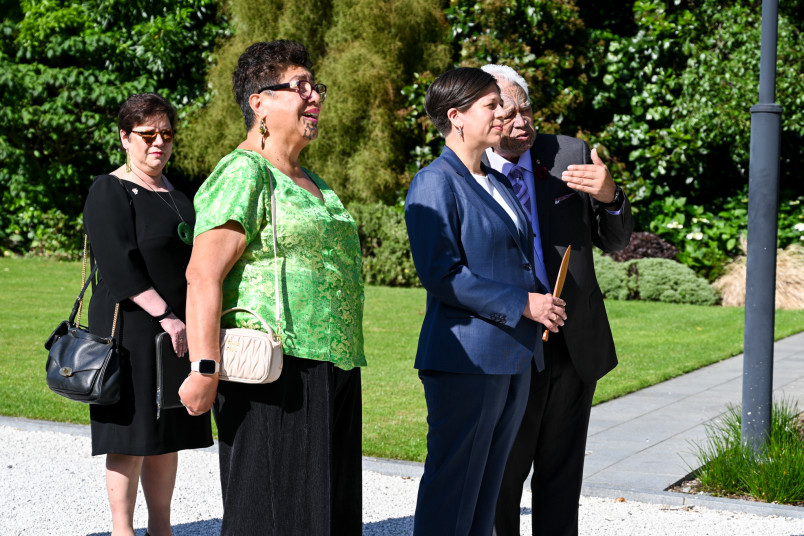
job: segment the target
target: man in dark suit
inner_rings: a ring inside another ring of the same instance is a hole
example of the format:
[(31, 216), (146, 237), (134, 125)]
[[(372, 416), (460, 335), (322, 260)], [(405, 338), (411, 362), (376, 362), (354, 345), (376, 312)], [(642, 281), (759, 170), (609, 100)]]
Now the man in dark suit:
[(564, 251), (572, 245), (568, 272), (561, 297), (565, 300), (567, 320), (558, 334), (551, 334), (544, 346), (545, 371), (539, 372), (533, 367), (528, 405), (518, 434), (508, 459), (498, 500), (495, 529), (498, 536), (519, 535), (520, 504), (523, 484), (532, 466), (534, 475), (531, 479), (533, 535), (551, 535), (578, 534), (578, 504), (581, 490), (587, 430), (596, 382), (618, 364), (602, 295), (595, 276), (592, 249), (595, 245), (607, 253), (627, 247), (633, 227), (629, 203), (595, 150), (591, 151), (584, 141), (564, 136), (536, 134), (526, 82), (509, 67), (488, 65), (482, 69), (496, 77), (501, 90), (505, 114), (502, 140), (499, 147), (487, 151), (486, 156), (491, 166), (508, 177), (533, 226), (535, 253), (542, 258), (546, 273), (538, 274), (548, 288), (554, 287)]

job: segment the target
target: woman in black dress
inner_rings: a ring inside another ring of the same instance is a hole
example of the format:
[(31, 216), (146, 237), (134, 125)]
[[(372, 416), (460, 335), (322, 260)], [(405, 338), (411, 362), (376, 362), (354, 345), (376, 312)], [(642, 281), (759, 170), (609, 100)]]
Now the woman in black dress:
[(116, 335), (124, 360), (120, 403), (108, 406), (91, 405), (92, 455), (106, 454), (106, 482), (112, 514), (113, 535), (133, 536), (133, 515), (138, 485), (141, 479), (149, 514), (148, 533), (153, 536), (171, 535), (170, 507), (175, 481), (179, 450), (212, 445), (210, 414), (191, 418), (183, 408), (163, 411), (157, 420), (155, 369), (155, 336), (165, 330), (170, 336), (177, 355), (184, 356), (187, 350), (184, 321), (186, 289), (185, 270), (191, 254), (192, 228), (195, 219), (192, 202), (161, 174), (172, 152), (175, 111), (165, 99), (153, 93), (132, 95), (121, 107), (118, 117), (118, 127), (122, 145), (126, 152), (126, 164), (108, 174), (97, 176), (88, 195), (84, 210), (85, 227), (100, 273), (89, 307), (89, 327), (96, 333), (111, 333), (116, 302), (120, 304)]

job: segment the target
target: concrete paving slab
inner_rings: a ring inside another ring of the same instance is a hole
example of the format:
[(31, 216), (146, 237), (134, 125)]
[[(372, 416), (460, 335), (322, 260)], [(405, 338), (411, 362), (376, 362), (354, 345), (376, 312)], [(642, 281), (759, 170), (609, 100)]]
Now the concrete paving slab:
[[(740, 405), (742, 396), (743, 356), (739, 355), (629, 395), (595, 406), (591, 415), (584, 474), (584, 494), (592, 494), (594, 490), (608, 490), (611, 496), (631, 490), (639, 490), (641, 500), (648, 500), (644, 496), (654, 496), (657, 501), (667, 501), (665, 489), (686, 476), (697, 463), (693, 442), (701, 444), (706, 440), (706, 425), (715, 422), (726, 410), (728, 405)], [(804, 399), (804, 333), (777, 342), (774, 348), (774, 395), (776, 400), (786, 398), (801, 403)], [(788, 507), (798, 514), (804, 517), (804, 508)]]

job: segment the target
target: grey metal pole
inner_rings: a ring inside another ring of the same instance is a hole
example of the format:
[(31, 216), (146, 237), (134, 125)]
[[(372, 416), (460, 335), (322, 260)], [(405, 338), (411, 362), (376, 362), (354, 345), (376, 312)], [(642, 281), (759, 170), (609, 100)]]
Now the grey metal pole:
[(775, 104), (778, 12), (778, 0), (762, 0), (762, 32), (759, 86), (759, 102), (751, 108), (751, 126), (749, 184), (746, 298), (744, 344), (744, 364), (742, 398), (742, 443), (758, 453), (764, 445), (769, 434), (771, 420), (775, 299), (778, 192), (782, 106)]

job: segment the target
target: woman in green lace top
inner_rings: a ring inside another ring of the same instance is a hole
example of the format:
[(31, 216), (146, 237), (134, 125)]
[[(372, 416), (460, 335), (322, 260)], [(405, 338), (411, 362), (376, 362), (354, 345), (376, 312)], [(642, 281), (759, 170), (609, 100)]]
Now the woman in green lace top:
[[(360, 367), (365, 364), (362, 331), (363, 292), (360, 249), (356, 224), (337, 197), (321, 178), (299, 165), (299, 152), (318, 136), (318, 117), (327, 89), (314, 81), (306, 48), (290, 40), (251, 45), (240, 58), (233, 77), (235, 97), (242, 110), (248, 133), (244, 142), (221, 160), (193, 200), (196, 208), (195, 244), (188, 271), (187, 333), (191, 361), (212, 361), (198, 365), (200, 370), (214, 371), (220, 359), (218, 331), (221, 326), (260, 329), (259, 321), (245, 312), (221, 316), (221, 311), (238, 305), (256, 312), (280, 335), (285, 353), (282, 374), (275, 383), (256, 385), (219, 381), (217, 373), (192, 372), (179, 392), (190, 414), (199, 414), (213, 406), (219, 434), (219, 451), (224, 512), (221, 534), (360, 534), (362, 529), (361, 408)], [(278, 290), (281, 304), (280, 326), (274, 325), (275, 294)], [(272, 214), (269, 183), (275, 192), (277, 212)], [(272, 218), (277, 224), (277, 246), (274, 252)], [(277, 269), (280, 289), (273, 288)]]

